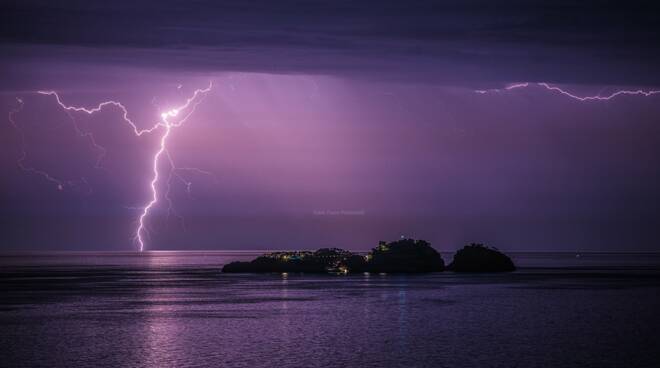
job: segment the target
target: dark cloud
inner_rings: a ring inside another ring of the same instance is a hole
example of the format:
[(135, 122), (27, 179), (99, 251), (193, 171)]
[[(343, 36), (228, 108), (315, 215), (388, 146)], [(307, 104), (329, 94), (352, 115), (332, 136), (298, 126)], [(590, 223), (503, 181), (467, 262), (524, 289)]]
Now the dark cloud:
[(660, 74), (656, 66), (660, 62), (658, 16), (653, 2), (627, 1), (614, 4), (600, 1), (464, 1), (460, 2), (434, 1), (383, 1), (365, 2), (343, 1), (257, 1), (169, 1), (93, 3), (82, 1), (25, 1), (0, 5), (0, 32), (5, 64), (54, 60), (184, 69), (203, 72), (233, 70), (296, 73), (350, 74), (378, 78), (410, 78), (462, 84), (529, 80), (562, 83), (628, 84), (660, 84)]

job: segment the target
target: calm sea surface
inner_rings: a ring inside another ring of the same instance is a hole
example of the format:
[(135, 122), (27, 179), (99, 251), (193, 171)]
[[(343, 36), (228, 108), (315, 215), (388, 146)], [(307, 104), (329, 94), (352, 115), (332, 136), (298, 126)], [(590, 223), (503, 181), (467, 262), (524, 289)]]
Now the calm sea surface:
[[(316, 276), (306, 275), (228, 275), (220, 273), (221, 266), (229, 261), (250, 259), (262, 252), (218, 252), (75, 253), (26, 253), (0, 254), (0, 367), (12, 367), (440, 367), (657, 367), (660, 348), (660, 254), (548, 253), (512, 253), (521, 270), (510, 274), (465, 274)], [(452, 254), (442, 254), (447, 262)]]

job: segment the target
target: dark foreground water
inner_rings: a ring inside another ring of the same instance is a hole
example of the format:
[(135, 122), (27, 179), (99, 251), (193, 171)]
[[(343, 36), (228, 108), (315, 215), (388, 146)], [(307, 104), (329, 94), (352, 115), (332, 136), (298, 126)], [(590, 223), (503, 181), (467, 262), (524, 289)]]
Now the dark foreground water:
[(646, 254), (514, 254), (516, 261), (526, 268), (512, 274), (463, 275), (448, 273), (415, 276), (391, 275), (321, 276), (297, 275), (221, 275), (220, 266), (230, 260), (252, 258), (255, 254), (223, 252), (148, 252), (143, 254), (119, 253), (44, 253), (0, 255), (0, 367), (15, 367), (407, 367), (657, 367), (660, 348), (660, 255)]

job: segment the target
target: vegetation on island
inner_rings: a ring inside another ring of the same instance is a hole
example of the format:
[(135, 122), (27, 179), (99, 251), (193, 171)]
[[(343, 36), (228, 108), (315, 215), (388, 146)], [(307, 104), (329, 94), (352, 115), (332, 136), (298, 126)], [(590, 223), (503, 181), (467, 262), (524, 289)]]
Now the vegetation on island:
[(366, 263), (363, 271), (370, 272), (400, 273), (414, 273), (439, 272), (445, 270), (445, 264), (440, 254), (425, 240), (403, 239), (389, 243), (381, 241), (377, 247), (372, 249), (368, 256), (369, 260)]
[[(366, 254), (359, 254), (336, 248), (323, 248), (316, 251), (295, 251), (275, 252), (262, 255), (251, 261), (245, 262), (232, 262), (224, 266), (222, 271), (228, 273), (296, 273), (300, 272), (307, 273), (418, 273), (439, 272), (445, 270), (445, 263), (440, 254), (426, 240), (404, 239), (391, 242), (380, 241), (379, 245)], [(493, 248), (488, 248), (479, 244), (471, 244), (457, 252), (452, 263), (448, 269), (458, 272), (480, 272), (511, 271), (516, 270), (510, 258)]]

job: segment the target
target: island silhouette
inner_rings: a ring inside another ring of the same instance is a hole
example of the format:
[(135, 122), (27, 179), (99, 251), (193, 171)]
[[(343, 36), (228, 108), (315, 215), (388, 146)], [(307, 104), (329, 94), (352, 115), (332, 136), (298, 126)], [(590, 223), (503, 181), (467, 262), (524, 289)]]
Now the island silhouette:
[(337, 248), (324, 248), (314, 251), (290, 251), (274, 252), (262, 255), (251, 261), (239, 261), (229, 263), (223, 267), (222, 271), (226, 273), (331, 273), (337, 274), (360, 273), (420, 273), (441, 272), (447, 270), (455, 272), (510, 272), (516, 269), (512, 260), (506, 255), (495, 248), (488, 247), (482, 244), (474, 243), (468, 245), (457, 251), (451, 264), (447, 268), (441, 255), (427, 241), (405, 238), (391, 242), (380, 241), (379, 245), (364, 255)]

